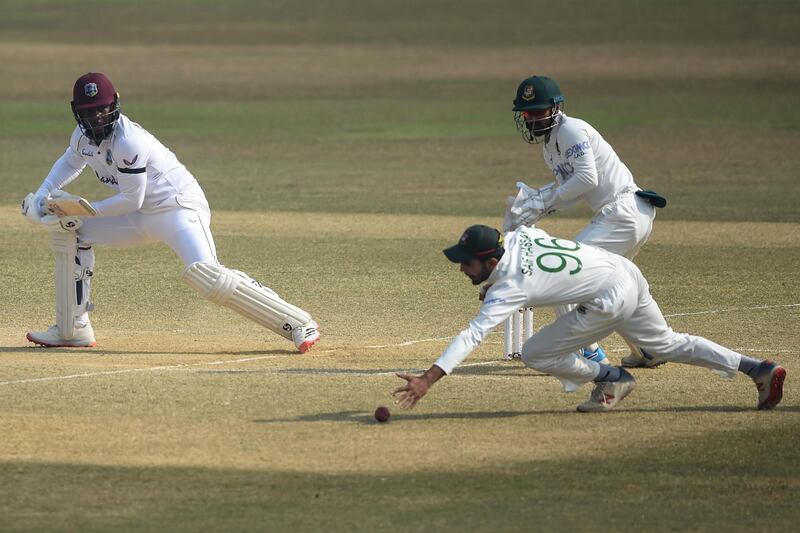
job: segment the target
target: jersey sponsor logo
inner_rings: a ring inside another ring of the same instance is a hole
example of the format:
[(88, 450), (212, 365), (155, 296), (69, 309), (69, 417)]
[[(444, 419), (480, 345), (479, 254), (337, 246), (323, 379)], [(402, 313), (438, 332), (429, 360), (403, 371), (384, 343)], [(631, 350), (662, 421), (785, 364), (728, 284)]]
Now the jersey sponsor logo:
[(104, 184), (109, 185), (114, 185), (114, 186), (118, 185), (118, 182), (116, 178), (112, 176), (113, 177), (100, 176), (96, 171), (95, 173), (99, 181)]
[(82, 155), (87, 156), (94, 156), (94, 152), (92, 149), (88, 148), (82, 148), (81, 153)]
[(587, 150), (591, 147), (589, 141), (583, 141), (572, 146), (567, 149), (565, 153), (565, 157), (567, 158), (576, 157), (574, 158), (585, 156), (585, 150)]
[(125, 165), (129, 167), (134, 165), (138, 159), (138, 154), (136, 154), (131, 161), (127, 161), (129, 160), (123, 158), (123, 163), (124, 161)]
[(492, 298), (492, 299), (484, 301), (484, 305), (492, 305), (504, 303), (506, 302), (506, 299), (502, 298)]
[(574, 174), (575, 170), (572, 164), (568, 162), (566, 162), (555, 166), (553, 169), (554, 176), (561, 178), (562, 181), (565, 181)]
[(84, 87), (84, 91), (86, 96), (93, 97), (97, 95), (98, 93), (98, 89), (96, 83), (91, 82), (93, 83), (87, 83)]

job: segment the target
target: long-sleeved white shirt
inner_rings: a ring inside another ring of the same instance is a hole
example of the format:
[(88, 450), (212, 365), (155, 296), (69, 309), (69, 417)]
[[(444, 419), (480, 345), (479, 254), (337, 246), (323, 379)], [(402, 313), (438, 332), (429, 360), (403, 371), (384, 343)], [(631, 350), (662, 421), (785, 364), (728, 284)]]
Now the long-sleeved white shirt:
[(567, 207), (582, 199), (586, 201), (595, 213), (623, 192), (633, 192), (638, 189), (630, 171), (620, 159), (613, 149), (593, 127), (585, 121), (563, 115), (543, 146), (543, 156), (546, 163), (553, 173), (557, 185), (555, 198), (552, 207), (559, 209)]
[(627, 260), (598, 248), (550, 236), (541, 229), (524, 226), (505, 235), (505, 253), (486, 282), (491, 284), (477, 315), (463, 331), (459, 333), (443, 352), (435, 364), (448, 374), (470, 354), (486, 337), (490, 332), (508, 317), (523, 307), (547, 307), (588, 302), (617, 281), (617, 276), (623, 269), (621, 264)]
[(193, 176), (168, 148), (138, 124), (129, 120), (125, 115), (120, 115), (112, 135), (96, 146), (76, 126), (65, 153), (55, 162), (36, 194), (46, 194), (53, 190), (61, 189), (78, 177), (87, 165), (92, 169), (100, 182), (114, 190), (115, 194), (105, 199), (91, 203), (99, 216), (118, 216), (136, 211), (155, 212), (178, 204), (208, 209), (208, 205), (203, 191)]

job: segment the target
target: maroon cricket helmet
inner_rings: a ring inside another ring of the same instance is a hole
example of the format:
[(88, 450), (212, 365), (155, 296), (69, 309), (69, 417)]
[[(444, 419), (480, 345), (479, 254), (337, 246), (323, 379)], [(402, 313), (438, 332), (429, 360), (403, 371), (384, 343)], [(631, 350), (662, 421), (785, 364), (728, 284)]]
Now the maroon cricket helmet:
[(73, 90), (73, 99), (71, 103), (74, 118), (85, 135), (98, 146), (105, 139), (111, 136), (115, 125), (120, 115), (119, 96), (109, 78), (103, 74), (89, 72), (76, 80)]
[(117, 98), (117, 93), (110, 79), (102, 73), (97, 73), (89, 72), (76, 80), (73, 90), (73, 105), (74, 109), (84, 109), (98, 107), (102, 107), (113, 104)]

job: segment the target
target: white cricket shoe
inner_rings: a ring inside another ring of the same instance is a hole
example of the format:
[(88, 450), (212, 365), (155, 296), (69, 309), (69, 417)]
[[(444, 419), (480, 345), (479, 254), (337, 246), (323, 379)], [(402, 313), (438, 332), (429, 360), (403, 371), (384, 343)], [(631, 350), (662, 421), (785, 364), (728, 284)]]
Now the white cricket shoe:
[(93, 329), (90, 323), (83, 327), (75, 327), (74, 336), (70, 339), (63, 338), (57, 325), (50, 327), (47, 331), (39, 332), (28, 332), (26, 338), (33, 343), (47, 347), (92, 347), (96, 346), (96, 342)]
[(759, 395), (758, 410), (771, 409), (778, 405), (782, 399), (783, 391), (783, 385), (786, 375), (786, 370), (776, 363), (770, 360), (766, 360), (761, 362), (758, 368), (757, 374), (752, 378), (756, 385)]
[(306, 353), (320, 338), (319, 326), (313, 319), (304, 325), (294, 328), (292, 332), (293, 340), (298, 350), (301, 354)]
[(634, 377), (624, 369), (620, 367), (621, 375), (619, 380), (611, 382), (596, 382), (595, 387), (587, 401), (577, 406), (578, 412), (603, 412), (612, 410), (618, 403), (634, 390), (636, 383)]

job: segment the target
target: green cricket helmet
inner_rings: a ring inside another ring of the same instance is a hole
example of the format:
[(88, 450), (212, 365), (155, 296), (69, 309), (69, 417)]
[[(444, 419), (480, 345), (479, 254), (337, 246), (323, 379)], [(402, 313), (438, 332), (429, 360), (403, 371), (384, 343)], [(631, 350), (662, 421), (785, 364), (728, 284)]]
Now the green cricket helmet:
[[(524, 140), (530, 143), (537, 143), (542, 141), (546, 136), (558, 123), (565, 98), (555, 81), (543, 76), (531, 76), (521, 82), (517, 89), (516, 96), (513, 102), (513, 109), (515, 122), (517, 129), (522, 135)], [(548, 116), (533, 118), (529, 113), (537, 110), (550, 109), (553, 111)]]

